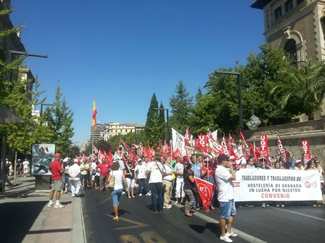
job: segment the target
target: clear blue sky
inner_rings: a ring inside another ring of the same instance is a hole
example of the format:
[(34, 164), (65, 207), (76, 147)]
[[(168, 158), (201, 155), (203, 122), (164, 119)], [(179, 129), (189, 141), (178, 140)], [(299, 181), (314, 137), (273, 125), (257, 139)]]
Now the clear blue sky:
[(46, 93), (49, 102), (53, 101), (53, 95), (59, 80), (67, 101), (74, 114), (75, 142), (83, 142), (89, 138), (91, 119), (91, 106), (93, 98), (97, 100), (98, 122), (116, 121), (144, 123), (151, 95), (155, 92), (159, 100), (167, 105), (178, 81), (182, 79), (192, 95), (206, 82), (209, 75), (215, 68), (233, 66), (237, 60), (244, 64), (249, 53), (258, 51), (258, 47), (264, 42), (262, 12), (249, 7), (251, 0), (206, 0), (202, 1), (194, 0), (59, 0), (51, 1), (29, 0), (12, 0), (14, 12), (12, 18), (14, 24), (23, 26), (22, 38), (27, 50), (32, 53), (43, 53), (48, 55), (49, 59), (28, 59), (28, 64), (41, 81), (41, 87)]

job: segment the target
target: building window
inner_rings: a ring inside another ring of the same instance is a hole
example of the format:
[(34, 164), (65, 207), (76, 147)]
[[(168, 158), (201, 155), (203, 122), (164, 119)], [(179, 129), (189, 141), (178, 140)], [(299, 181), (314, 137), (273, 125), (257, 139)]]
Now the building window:
[(293, 2), (293, 0), (289, 0), (285, 2), (285, 11), (286, 13), (290, 12), (293, 8), (294, 7)]
[(297, 48), (296, 41), (292, 39), (289, 39), (286, 43), (284, 47), (284, 52), (285, 50), (286, 55), (291, 62), (295, 64), (297, 64), (298, 60), (297, 53)]
[(299, 5), (305, 1), (303, 0), (297, 0), (297, 5)]
[(276, 21), (282, 17), (282, 7), (280, 6), (274, 10), (274, 16)]

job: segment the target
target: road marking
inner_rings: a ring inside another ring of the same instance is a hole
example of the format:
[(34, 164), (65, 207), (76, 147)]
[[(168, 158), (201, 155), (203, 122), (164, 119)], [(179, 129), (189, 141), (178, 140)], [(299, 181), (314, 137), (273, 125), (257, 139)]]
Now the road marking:
[(158, 233), (151, 231), (145, 231), (147, 232), (142, 232), (140, 235), (144, 242), (147, 243), (167, 243), (167, 241), (162, 238)]
[(310, 218), (318, 221), (325, 222), (325, 219), (319, 217), (313, 216), (298, 212), (287, 209), (274, 208), (274, 209), (287, 212), (293, 214), (301, 216), (308, 218)]
[[(242, 231), (235, 228), (233, 228), (233, 231), (238, 234), (238, 237), (241, 238), (246, 241), (252, 243), (267, 243), (267, 242), (256, 237), (246, 233)], [(201, 213), (197, 212), (193, 215), (209, 223), (219, 224), (219, 221), (215, 219)]]
[(136, 236), (132, 235), (124, 235), (120, 236), (120, 239), (122, 243), (140, 243), (140, 242)]
[[(135, 229), (147, 227), (150, 225), (147, 225), (141, 222), (137, 221), (136, 221), (122, 217), (119, 217), (120, 222), (121, 221), (125, 221), (125, 222), (133, 224), (133, 226), (126, 226), (114, 228), (114, 230), (122, 230), (131, 229)], [(114, 216), (108, 214), (105, 216), (109, 216), (107, 217), (113, 218)]]

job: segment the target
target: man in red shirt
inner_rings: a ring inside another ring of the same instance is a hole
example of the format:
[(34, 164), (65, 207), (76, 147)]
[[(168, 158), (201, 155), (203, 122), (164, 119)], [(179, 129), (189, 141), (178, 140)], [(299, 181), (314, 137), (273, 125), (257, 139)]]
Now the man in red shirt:
[[(53, 206), (53, 204), (55, 208), (61, 208), (65, 207), (60, 203), (61, 192), (63, 187), (62, 179), (63, 167), (61, 161), (61, 154), (59, 153), (55, 153), (54, 158), (54, 160), (50, 163), (49, 168), (51, 172), (51, 178), (52, 182), (51, 187), (51, 191), (49, 195), (49, 200), (48, 207), (52, 207)], [(53, 200), (54, 196), (56, 200), (55, 205), (54, 204)]]
[(100, 190), (103, 191), (106, 189), (105, 186), (105, 185), (107, 178), (109, 170), (109, 164), (105, 161), (101, 162), (103, 163), (98, 164), (98, 167), (100, 171)]

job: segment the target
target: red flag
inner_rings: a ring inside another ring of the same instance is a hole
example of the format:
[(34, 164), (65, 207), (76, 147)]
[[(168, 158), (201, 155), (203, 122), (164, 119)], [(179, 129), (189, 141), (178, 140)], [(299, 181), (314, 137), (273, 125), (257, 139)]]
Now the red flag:
[(143, 155), (144, 157), (149, 159), (152, 160), (153, 160), (153, 158), (155, 154), (154, 150), (149, 146), (150, 147), (144, 147), (143, 151)]
[(161, 146), (160, 154), (164, 156), (165, 157), (169, 157), (171, 152), (171, 150), (170, 146), (166, 143), (165, 142), (163, 146)]
[(287, 156), (286, 151), (286, 150), (283, 146), (279, 135), (277, 141), (277, 142), (279, 154), (283, 157), (283, 158), (285, 161)]
[(207, 153), (209, 149), (208, 148), (209, 139), (207, 135), (204, 135), (202, 134), (198, 136), (195, 140), (195, 145), (196, 149), (204, 153)]
[(203, 209), (209, 209), (211, 205), (214, 191), (214, 185), (211, 183), (207, 181), (195, 177), (194, 180), (199, 193), (200, 198), (202, 203)]
[(226, 140), (224, 136), (221, 143), (221, 144), (223, 148), (223, 153), (228, 156), (229, 156), (229, 153)]
[(250, 154), (254, 156), (254, 160), (257, 161), (260, 156), (260, 152), (258, 148), (255, 146), (255, 142), (253, 143), (251, 143), (250, 146)]
[(264, 159), (268, 160), (269, 158), (269, 148), (268, 137), (265, 133), (264, 135), (261, 135), (261, 139), (260, 144), (261, 142), (260, 157), (266, 158)]
[(100, 149), (99, 150), (98, 155), (98, 159), (101, 164), (103, 161), (105, 161), (105, 156), (106, 158), (105, 152)]
[(113, 163), (113, 155), (111, 151), (108, 151), (108, 153), (106, 153), (106, 160), (111, 168), (112, 165)]
[(187, 128), (185, 133), (184, 138), (185, 146), (191, 146), (190, 141), (191, 143), (191, 137), (190, 133), (189, 128)]
[(308, 140), (302, 140), (302, 147), (304, 154), (304, 163), (309, 162), (307, 161), (311, 160), (311, 155), (310, 144), (309, 144)]

